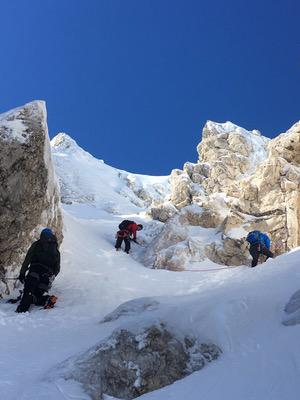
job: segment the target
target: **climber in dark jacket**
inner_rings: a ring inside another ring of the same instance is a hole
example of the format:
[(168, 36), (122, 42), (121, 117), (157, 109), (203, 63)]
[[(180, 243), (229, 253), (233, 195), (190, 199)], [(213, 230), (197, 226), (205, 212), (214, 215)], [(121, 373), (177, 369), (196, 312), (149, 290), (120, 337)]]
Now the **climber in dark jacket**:
[(51, 229), (46, 228), (41, 231), (40, 239), (32, 244), (27, 253), (19, 274), (19, 279), (21, 283), (24, 283), (24, 291), (19, 305), (17, 308), (16, 312), (24, 312), (28, 311), (31, 304), (34, 304), (50, 308), (56, 303), (56, 296), (43, 295), (49, 290), (54, 279), (60, 271), (60, 253), (59, 253), (57, 240)]
[(251, 231), (253, 232), (249, 232), (246, 239), (250, 244), (249, 252), (252, 257), (252, 262), (251, 267), (255, 267), (258, 263), (258, 261), (260, 254), (264, 255), (268, 258), (273, 258), (274, 256), (272, 252), (270, 250), (270, 240), (268, 236), (259, 231)]

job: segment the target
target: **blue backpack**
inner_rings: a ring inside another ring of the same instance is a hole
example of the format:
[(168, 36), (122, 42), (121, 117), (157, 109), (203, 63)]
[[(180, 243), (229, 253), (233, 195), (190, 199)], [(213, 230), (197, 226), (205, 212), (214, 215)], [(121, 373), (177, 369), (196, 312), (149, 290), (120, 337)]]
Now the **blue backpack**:
[(270, 246), (270, 241), (269, 237), (265, 234), (264, 234), (259, 231), (251, 231), (253, 232), (249, 232), (246, 239), (251, 245), (260, 244), (268, 248), (269, 250)]
[(259, 231), (251, 231), (253, 232), (249, 232), (246, 239), (250, 244), (259, 244), (261, 242), (260, 238), (261, 232)]

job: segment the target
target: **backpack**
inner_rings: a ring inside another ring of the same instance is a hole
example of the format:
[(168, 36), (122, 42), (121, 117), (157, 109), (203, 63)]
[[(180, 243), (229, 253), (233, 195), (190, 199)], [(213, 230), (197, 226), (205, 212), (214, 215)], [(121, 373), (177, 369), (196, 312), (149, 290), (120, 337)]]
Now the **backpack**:
[(59, 261), (59, 255), (58, 246), (56, 240), (52, 240), (46, 241), (40, 239), (37, 242), (31, 262), (31, 264), (39, 264), (44, 266), (51, 274), (55, 273), (56, 266)]
[(123, 220), (119, 225), (119, 229), (121, 230), (125, 230), (128, 226), (129, 225), (134, 223), (134, 221), (127, 220)]
[(256, 244), (261, 243), (261, 232), (259, 231), (251, 231), (253, 232), (249, 232), (246, 238), (246, 239), (249, 243), (253, 245)]

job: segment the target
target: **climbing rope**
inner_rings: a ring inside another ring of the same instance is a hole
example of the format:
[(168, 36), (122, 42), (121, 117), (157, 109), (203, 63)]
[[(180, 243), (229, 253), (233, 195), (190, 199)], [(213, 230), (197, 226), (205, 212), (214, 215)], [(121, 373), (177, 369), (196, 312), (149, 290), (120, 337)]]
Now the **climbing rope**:
[(225, 267), (216, 268), (206, 269), (184, 269), (183, 272), (185, 271), (192, 272), (208, 272), (212, 271), (227, 270), (240, 267), (241, 266), (229, 266)]

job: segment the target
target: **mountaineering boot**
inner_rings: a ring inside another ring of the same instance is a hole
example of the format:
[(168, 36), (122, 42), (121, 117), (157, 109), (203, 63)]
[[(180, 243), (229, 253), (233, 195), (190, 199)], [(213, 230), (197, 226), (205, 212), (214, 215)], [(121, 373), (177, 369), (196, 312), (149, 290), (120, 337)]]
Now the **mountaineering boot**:
[(57, 297), (53, 295), (51, 295), (46, 302), (45, 306), (44, 304), (44, 309), (48, 309), (53, 308), (55, 304), (57, 301)]

